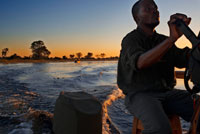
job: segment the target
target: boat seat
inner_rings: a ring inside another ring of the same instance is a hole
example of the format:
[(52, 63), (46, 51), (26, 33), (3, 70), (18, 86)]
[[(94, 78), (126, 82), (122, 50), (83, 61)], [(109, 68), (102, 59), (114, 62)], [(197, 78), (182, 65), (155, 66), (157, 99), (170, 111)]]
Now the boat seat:
[[(182, 134), (182, 130), (180, 121), (179, 116), (175, 115), (170, 115), (168, 116), (169, 118), (172, 129), (172, 134)], [(142, 123), (138, 118), (134, 117), (133, 122), (132, 134), (142, 134), (141, 132), (144, 128), (143, 129)]]

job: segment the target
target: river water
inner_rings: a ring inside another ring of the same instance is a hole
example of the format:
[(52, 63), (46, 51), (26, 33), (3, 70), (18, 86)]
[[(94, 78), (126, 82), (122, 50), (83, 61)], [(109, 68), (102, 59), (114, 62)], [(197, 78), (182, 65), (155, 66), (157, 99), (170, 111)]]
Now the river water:
[[(32, 134), (36, 132), (47, 134), (52, 134), (52, 124), (48, 124), (39, 128), (34, 126), (37, 119), (31, 118), (32, 113), (38, 112), (47, 114), (50, 118), (53, 114), (55, 103), (61, 91), (70, 91), (74, 92), (79, 91), (83, 91), (93, 95), (99, 99), (102, 103), (104, 108), (103, 127), (103, 134), (131, 134), (133, 116), (127, 111), (124, 105), (124, 96), (116, 84), (117, 66), (117, 61), (84, 61), (80, 63), (67, 62), (47, 63), (29, 63), (7, 64), (0, 64), (0, 134)], [(190, 124), (181, 120), (183, 129), (187, 130)], [(178, 80), (177, 88), (184, 89), (182, 80)]]

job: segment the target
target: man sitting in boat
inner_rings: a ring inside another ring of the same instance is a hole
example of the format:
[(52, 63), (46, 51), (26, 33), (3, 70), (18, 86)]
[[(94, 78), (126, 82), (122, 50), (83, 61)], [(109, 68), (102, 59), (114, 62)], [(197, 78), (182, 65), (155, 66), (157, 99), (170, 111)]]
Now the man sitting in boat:
[(192, 18), (187, 17), (186, 15), (177, 13), (171, 16), (168, 22), (169, 30), (169, 37), (156, 32), (155, 28), (159, 23), (159, 12), (156, 3), (152, 0), (140, 0), (133, 5), (132, 12), (133, 17), (137, 25), (137, 28), (125, 36), (122, 41), (122, 46), (118, 65), (117, 84), (126, 96), (125, 99), (125, 105), (132, 114), (141, 120), (144, 128), (142, 132), (144, 134), (171, 134), (172, 132), (167, 114), (174, 114), (178, 115), (187, 121), (191, 121), (192, 116), (194, 111), (193, 106), (193, 101), (189, 92), (182, 90), (174, 89), (176, 82), (174, 75), (174, 67), (181, 68), (185, 68), (188, 62), (190, 49), (187, 47), (180, 49), (175, 46), (175, 43), (183, 34), (179, 31), (174, 23), (177, 18), (183, 20), (188, 26)]

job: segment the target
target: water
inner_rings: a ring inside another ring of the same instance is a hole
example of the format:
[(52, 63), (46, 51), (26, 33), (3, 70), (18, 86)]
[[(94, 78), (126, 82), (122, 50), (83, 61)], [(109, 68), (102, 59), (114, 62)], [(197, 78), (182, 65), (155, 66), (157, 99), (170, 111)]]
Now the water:
[[(26, 134), (41, 133), (48, 134), (52, 133), (52, 124), (48, 123), (40, 127), (34, 124), (40, 124), (40, 118), (48, 122), (49, 118), (53, 116), (55, 102), (61, 91), (84, 91), (97, 97), (101, 101), (104, 106), (103, 131), (103, 134), (117, 133), (126, 134), (131, 134), (133, 116), (127, 111), (124, 105), (124, 96), (118, 88), (116, 84), (117, 61), (91, 61), (87, 62), (86, 61), (79, 63), (68, 62), (52, 63), (40, 63), (0, 64), (0, 134)], [(183, 88), (182, 80), (178, 80), (177, 88)], [(183, 128), (188, 129), (188, 124), (182, 120)], [(39, 116), (42, 112), (43, 117)]]

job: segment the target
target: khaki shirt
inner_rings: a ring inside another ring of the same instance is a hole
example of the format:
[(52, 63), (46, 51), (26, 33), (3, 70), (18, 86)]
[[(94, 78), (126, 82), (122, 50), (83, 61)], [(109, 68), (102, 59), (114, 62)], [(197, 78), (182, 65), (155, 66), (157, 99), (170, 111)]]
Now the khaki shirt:
[(122, 41), (122, 46), (120, 53), (120, 57), (118, 62), (117, 79), (117, 83), (120, 89), (122, 89), (124, 94), (126, 94), (130, 92), (151, 91), (155, 90), (164, 91), (168, 90), (173, 89), (176, 84), (176, 81), (174, 75), (174, 67), (182, 68), (187, 66), (188, 60), (187, 56), (190, 51), (191, 50), (187, 47), (183, 48), (185, 49), (180, 49), (173, 45), (163, 57), (160, 61), (147, 68), (139, 70), (136, 65), (137, 63), (138, 57), (142, 54), (153, 48), (157, 45), (159, 44), (167, 38), (167, 36), (162, 35), (155, 32), (152, 36), (147, 36), (141, 29), (137, 28), (125, 36)]

